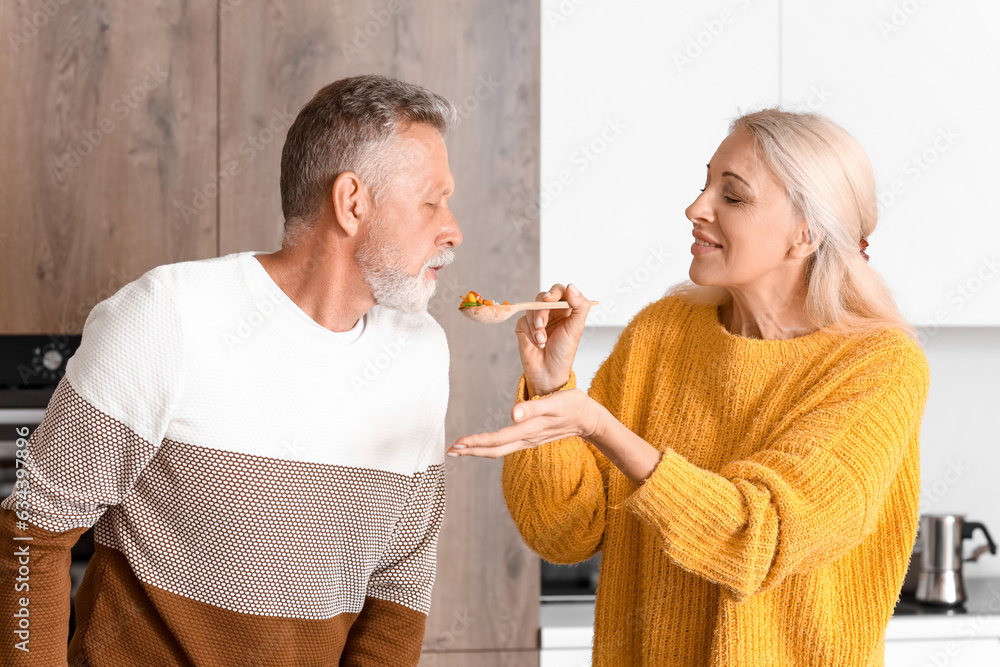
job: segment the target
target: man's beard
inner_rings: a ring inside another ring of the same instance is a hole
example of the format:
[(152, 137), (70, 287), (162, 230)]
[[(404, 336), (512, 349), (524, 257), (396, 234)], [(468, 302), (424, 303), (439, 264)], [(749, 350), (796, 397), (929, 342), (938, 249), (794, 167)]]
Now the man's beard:
[(453, 262), (454, 253), (446, 249), (426, 262), (415, 276), (407, 273), (405, 267), (406, 254), (405, 249), (387, 240), (381, 232), (383, 228), (382, 221), (375, 221), (370, 228), (367, 237), (360, 247), (356, 256), (365, 280), (378, 304), (391, 309), (412, 313), (424, 311), (436, 289), (437, 281), (424, 276), (427, 267), (443, 266)]

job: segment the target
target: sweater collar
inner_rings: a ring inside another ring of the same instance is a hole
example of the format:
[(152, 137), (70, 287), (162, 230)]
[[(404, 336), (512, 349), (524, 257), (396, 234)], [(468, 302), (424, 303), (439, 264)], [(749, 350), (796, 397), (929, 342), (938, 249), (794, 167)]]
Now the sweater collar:
[[(323, 356), (340, 354), (350, 350), (352, 345), (363, 338), (369, 326), (370, 312), (361, 317), (353, 329), (345, 332), (334, 332), (317, 323), (280, 289), (255, 256), (264, 251), (248, 251), (239, 254), (238, 261), (243, 277), (257, 309), (266, 316), (261, 318), (284, 338), (313, 354)], [(273, 315), (267, 312), (273, 309)]]
[(720, 321), (718, 307), (714, 305), (697, 305), (695, 310), (696, 325), (702, 338), (716, 349), (737, 357), (746, 355), (758, 358), (778, 360), (804, 356), (829, 346), (842, 337), (832, 334), (825, 328), (799, 337), (772, 340), (752, 338), (731, 333)]

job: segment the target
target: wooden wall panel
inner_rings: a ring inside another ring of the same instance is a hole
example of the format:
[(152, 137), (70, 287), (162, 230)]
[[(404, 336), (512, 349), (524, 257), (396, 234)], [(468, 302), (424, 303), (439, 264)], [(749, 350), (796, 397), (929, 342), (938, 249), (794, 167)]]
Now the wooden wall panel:
[[(449, 443), (463, 434), (506, 425), (520, 368), (511, 321), (499, 326), (476, 325), (458, 315), (459, 295), (470, 289), (511, 301), (534, 298), (538, 285), (538, 215), (524, 217), (527, 202), (537, 201), (539, 126), (539, 0), (415, 3), (310, 0), (266, 3), (264, 11), (246, 2), (221, 13), (221, 164), (236, 161), (240, 173), (221, 189), (220, 255), (250, 249), (271, 250), (279, 248), (282, 224), (278, 183), (280, 153), (285, 134), (263, 132), (272, 121), (286, 132), (291, 118), (319, 87), (344, 76), (375, 71), (423, 84), (455, 101), (463, 120), (448, 139), (450, 166), (457, 182), (451, 205), (465, 237), (454, 264), (443, 271), (430, 310), (446, 330), (451, 348), (451, 395), (447, 426)], [(537, 648), (539, 575), (538, 559), (523, 546), (504, 505), (499, 484), (500, 462), (448, 459), (448, 504), (439, 552), (438, 580), (424, 644), (426, 650)], [(456, 621), (473, 618), (461, 632), (454, 632)]]
[(277, 1), (234, 4), (220, 14), (220, 163), (225, 171), (235, 174), (220, 193), (220, 255), (247, 250), (274, 250), (280, 247), (283, 220), (281, 212), (279, 183), (281, 151), (287, 131), (299, 110), (320, 87), (348, 74), (349, 70), (343, 66), (338, 47), (347, 34), (347, 28), (361, 11), (363, 3), (321, 0)]
[[(519, 369), (511, 322), (489, 328), (460, 318), (455, 308), (459, 295), (470, 288), (505, 299), (533, 298), (538, 282), (538, 220), (524, 218), (524, 203), (537, 200), (539, 101), (539, 1), (446, 3), (268, 2), (263, 5), (223, 0), (218, 5), (170, 0), (136, 3), (121, 0), (51, 5), (48, 14), (35, 2), (0, 3), (0, 32), (6, 39), (0, 70), (4, 100), (0, 112), (0, 238), (0, 333), (79, 333), (91, 307), (153, 266), (245, 250), (278, 248), (281, 230), (277, 167), (285, 132), (298, 109), (320, 86), (346, 75), (377, 71), (427, 85), (456, 102), (462, 120), (447, 142), (457, 189), (451, 205), (466, 237), (456, 262), (442, 273), (431, 310), (448, 332), (452, 353), (448, 438), (505, 425)], [(440, 547), (438, 580), (425, 641), (428, 651), (531, 649), (537, 646), (538, 561), (521, 543), (504, 506), (499, 487), (500, 462), (448, 460), (448, 510)], [(512, 652), (504, 660), (522, 660), (530, 651)], [(463, 653), (432, 653), (453, 661)], [(240, 173), (227, 173), (234, 161)]]
[(216, 158), (216, 3), (188, 3), (183, 0), (66, 2), (4, 1), (0, 6), (0, 35), (4, 35), (0, 65), (0, 128), (0, 284), (0, 333), (79, 333), (92, 306), (154, 266), (178, 261), (217, 255), (216, 207), (210, 202), (198, 216), (183, 216), (183, 206), (195, 207), (195, 191), (213, 187)]
[[(418, 20), (407, 15), (400, 18), (398, 76), (423, 83), (449, 97), (459, 108), (461, 123), (449, 138), (450, 164), (457, 183), (452, 207), (465, 237), (454, 264), (440, 274), (438, 293), (430, 309), (447, 332), (451, 349), (451, 396), (447, 426), (449, 444), (461, 435), (507, 426), (520, 367), (512, 320), (497, 326), (473, 323), (458, 314), (459, 299), (469, 288), (505, 301), (533, 298), (538, 290), (538, 221), (520, 219), (524, 201), (537, 201), (539, 128), (539, 8), (537, 2), (480, 2), (472, 3), (435, 3), (437, 11)], [(456, 615), (467, 609), (479, 621), (450, 648), (533, 648), (538, 646), (539, 560), (523, 544), (509, 516), (500, 491), (501, 461), (448, 459), (448, 512), (442, 536), (439, 577), (424, 646), (440, 649), (439, 637), (448, 638)]]
[(459, 652), (423, 653), (418, 667), (469, 667), (473, 665), (477, 667), (539, 667), (539, 652), (535, 650), (525, 650), (521, 651)]

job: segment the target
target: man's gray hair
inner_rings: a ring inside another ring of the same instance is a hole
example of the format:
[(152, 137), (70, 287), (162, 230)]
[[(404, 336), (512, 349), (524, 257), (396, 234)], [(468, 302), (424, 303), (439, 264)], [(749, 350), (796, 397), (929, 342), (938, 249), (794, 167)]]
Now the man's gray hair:
[(410, 123), (423, 123), (435, 128), (445, 137), (456, 121), (457, 111), (451, 102), (423, 87), (393, 78), (371, 74), (342, 79), (323, 87), (301, 109), (289, 130), (282, 150), (280, 187), (286, 237), (305, 230), (318, 216), (337, 176), (347, 171), (357, 173), (377, 204), (384, 194), (389, 175), (391, 151), (387, 150), (399, 131)]

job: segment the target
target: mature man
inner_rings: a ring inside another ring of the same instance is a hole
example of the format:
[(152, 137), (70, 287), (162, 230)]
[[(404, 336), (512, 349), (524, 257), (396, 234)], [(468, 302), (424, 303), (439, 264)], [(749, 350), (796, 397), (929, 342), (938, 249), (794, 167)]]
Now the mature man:
[[(286, 232), (279, 252), (249, 252), (156, 267), (92, 309), (80, 345), (27, 448), (27, 477), (2, 505), (0, 575), (8, 588), (0, 598), (1, 664), (64, 665), (69, 607), (69, 548), (94, 524), (97, 548), (76, 598), (78, 626), (69, 646), (70, 665), (416, 665), (435, 573), (436, 542), (444, 505), (444, 421), (448, 392), (448, 348), (442, 328), (425, 312), (439, 270), (451, 261), (462, 236), (447, 204), (454, 187), (443, 138), (456, 116), (452, 104), (424, 88), (379, 76), (360, 76), (329, 84), (302, 108), (288, 133), (281, 160), (281, 194)], [(30, 569), (23, 589), (11, 589), (21, 567)]]

